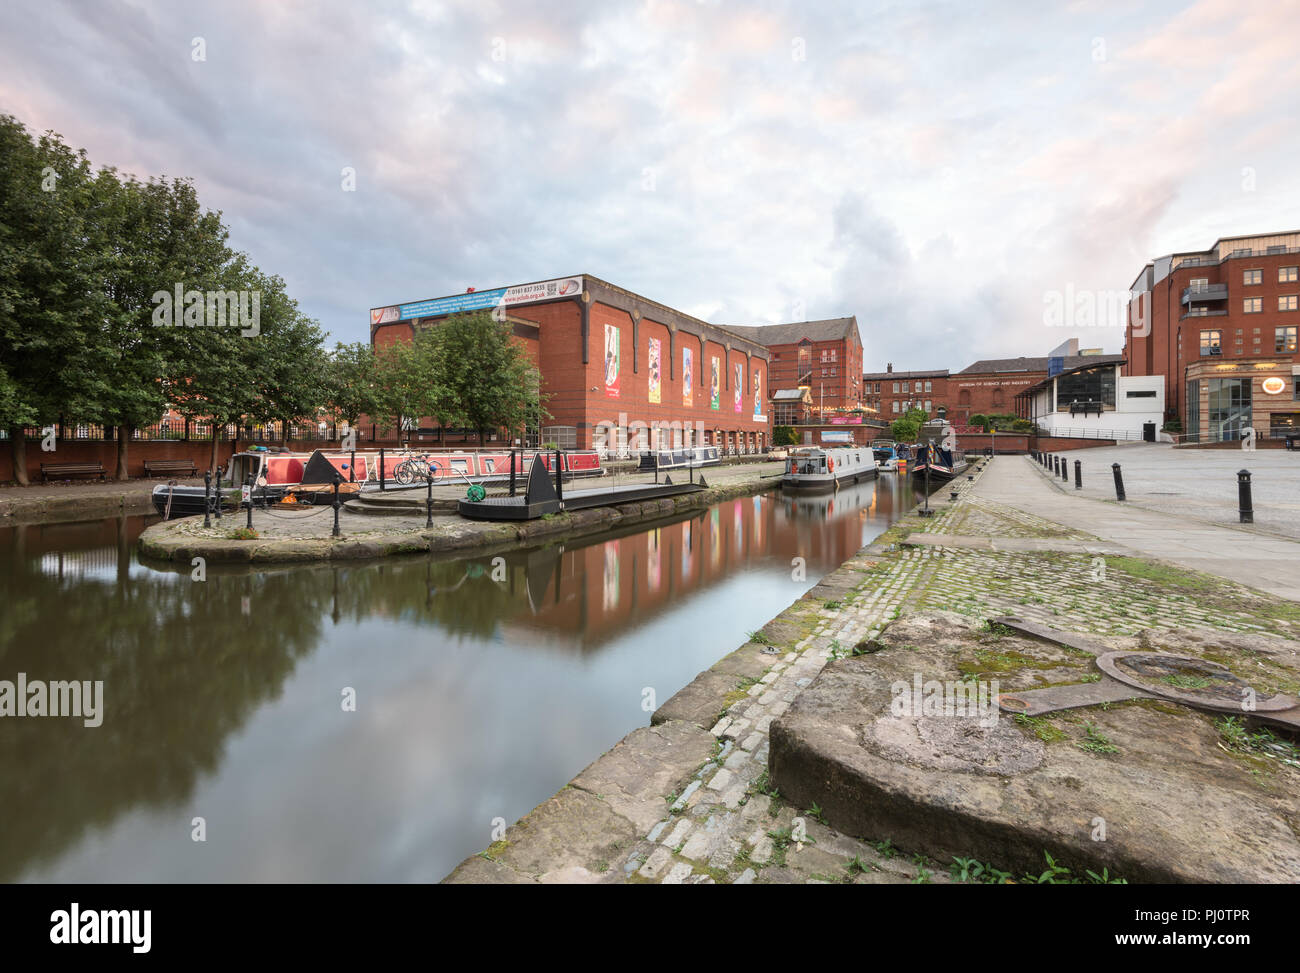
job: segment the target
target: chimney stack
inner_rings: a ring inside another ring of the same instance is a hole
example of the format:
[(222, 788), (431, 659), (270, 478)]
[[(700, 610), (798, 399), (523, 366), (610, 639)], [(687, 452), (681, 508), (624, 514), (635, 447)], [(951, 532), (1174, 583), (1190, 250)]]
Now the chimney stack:
[(893, 369), (892, 361), (891, 363), (887, 363), (887, 373), (892, 373)]

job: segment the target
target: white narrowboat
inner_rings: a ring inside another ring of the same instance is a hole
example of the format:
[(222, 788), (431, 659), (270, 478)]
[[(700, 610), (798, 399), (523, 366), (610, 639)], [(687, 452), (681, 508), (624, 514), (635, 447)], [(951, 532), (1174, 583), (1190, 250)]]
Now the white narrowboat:
[(873, 451), (869, 447), (853, 445), (830, 448), (808, 447), (793, 450), (786, 462), (786, 470), (782, 479), (782, 488), (787, 490), (811, 492), (821, 490), (831, 490), (846, 482), (850, 483), (876, 476), (877, 466)]

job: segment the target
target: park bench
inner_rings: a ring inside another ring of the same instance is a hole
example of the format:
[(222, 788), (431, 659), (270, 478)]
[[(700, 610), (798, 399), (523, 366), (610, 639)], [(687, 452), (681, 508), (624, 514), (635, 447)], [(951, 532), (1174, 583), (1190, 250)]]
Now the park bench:
[(146, 477), (169, 475), (180, 475), (193, 477), (197, 475), (198, 469), (195, 463), (190, 460), (144, 460), (143, 465)]
[(64, 479), (76, 476), (97, 476), (101, 479), (106, 479), (106, 472), (101, 462), (93, 463), (63, 463), (41, 464), (41, 472), (43, 480), (47, 481), (51, 479)]

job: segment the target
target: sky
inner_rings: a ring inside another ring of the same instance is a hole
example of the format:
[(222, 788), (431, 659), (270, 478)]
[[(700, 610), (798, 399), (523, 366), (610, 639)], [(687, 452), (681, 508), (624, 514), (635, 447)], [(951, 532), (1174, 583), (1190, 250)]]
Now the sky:
[(758, 324), (857, 315), (868, 369), (962, 368), (976, 359), (1043, 355), (1069, 337), (1113, 353), (1123, 348), (1116, 308), (1147, 260), (1173, 251), (1206, 249), (1220, 236), (1300, 229), (1300, 128), (1295, 126), (1300, 2), (933, 3), (556, 0), (545, 4), (472, 0), (363, 3), (7, 0), (0, 8), (0, 110), (87, 151), (92, 161), (145, 176), (190, 176), (206, 206), (223, 211), (235, 247), (275, 274), (335, 341), (366, 341), (371, 307), (585, 272), (716, 324)]

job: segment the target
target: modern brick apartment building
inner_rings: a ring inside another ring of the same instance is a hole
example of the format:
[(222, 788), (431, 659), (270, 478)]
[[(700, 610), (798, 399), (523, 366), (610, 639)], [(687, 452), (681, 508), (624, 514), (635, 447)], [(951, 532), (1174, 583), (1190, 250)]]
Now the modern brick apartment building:
[(768, 350), (770, 360), (769, 395), (778, 391), (805, 388), (811, 393), (812, 413), (815, 418), (826, 420), (855, 412), (862, 407), (862, 371), (863, 349), (856, 316), (842, 318), (763, 326), (727, 326), (728, 330), (760, 344)]
[(587, 274), (372, 309), (371, 341), (376, 350), (398, 340), (409, 340), (415, 329), (432, 326), (451, 313), (488, 309), (508, 320), (539, 370), (550, 419), (533, 435), (567, 448), (602, 448), (616, 454), (654, 447), (718, 444), (730, 452), (755, 452), (770, 443), (768, 352), (763, 345), (737, 333), (700, 320)]
[(1168, 254), (1147, 264), (1132, 285), (1125, 353), (1125, 375), (1161, 375), (1165, 377), (1167, 419), (1180, 419), (1186, 438), (1210, 442), (1238, 440), (1249, 427), (1261, 438), (1277, 438), (1300, 431), (1300, 400), (1296, 381), (1300, 371), (1297, 337), (1300, 315), (1300, 232), (1221, 238), (1205, 251)]
[(863, 399), (865, 408), (887, 424), (899, 418), (912, 408), (924, 409), (932, 418), (949, 411), (948, 393), (949, 370), (945, 369), (914, 371), (895, 371), (891, 362), (885, 372), (867, 373), (863, 375)]

